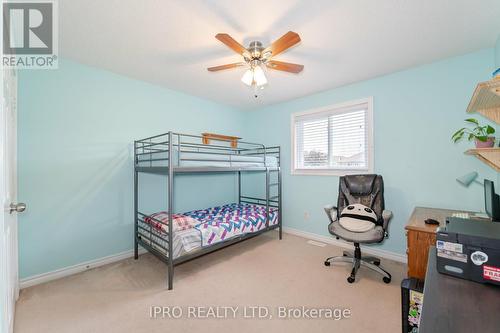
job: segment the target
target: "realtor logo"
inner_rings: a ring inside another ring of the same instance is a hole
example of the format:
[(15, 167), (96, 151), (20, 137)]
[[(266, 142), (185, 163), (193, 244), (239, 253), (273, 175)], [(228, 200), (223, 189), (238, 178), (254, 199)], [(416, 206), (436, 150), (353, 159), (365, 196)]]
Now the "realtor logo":
[(57, 19), (56, 4), (54, 0), (36, 1), (38, 0), (28, 2), (22, 1), (12, 1), (3, 2), (3, 15), (4, 19), (3, 34), (3, 43), (2, 66), (26, 69), (57, 69)]

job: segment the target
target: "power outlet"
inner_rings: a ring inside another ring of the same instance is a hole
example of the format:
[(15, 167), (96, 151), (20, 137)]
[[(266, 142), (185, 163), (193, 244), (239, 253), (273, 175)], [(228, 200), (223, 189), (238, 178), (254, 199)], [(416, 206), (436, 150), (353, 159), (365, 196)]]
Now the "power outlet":
[(304, 214), (304, 220), (307, 221), (310, 219), (310, 213), (307, 211), (305, 211)]

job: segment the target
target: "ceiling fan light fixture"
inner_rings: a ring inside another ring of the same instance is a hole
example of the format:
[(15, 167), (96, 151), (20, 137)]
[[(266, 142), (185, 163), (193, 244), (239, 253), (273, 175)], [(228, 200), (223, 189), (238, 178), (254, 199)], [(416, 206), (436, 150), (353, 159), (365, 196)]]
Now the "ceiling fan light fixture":
[(254, 74), (252, 69), (248, 69), (244, 74), (241, 79), (242, 82), (247, 85), (250, 86), (252, 85), (254, 77)]
[(254, 74), (253, 78), (256, 85), (260, 87), (266, 85), (267, 83), (268, 82), (264, 72), (261, 67), (262, 66), (256, 66), (254, 69)]
[(262, 58), (265, 59), (270, 58), (272, 56), (272, 52), (270, 51), (266, 51), (262, 53)]

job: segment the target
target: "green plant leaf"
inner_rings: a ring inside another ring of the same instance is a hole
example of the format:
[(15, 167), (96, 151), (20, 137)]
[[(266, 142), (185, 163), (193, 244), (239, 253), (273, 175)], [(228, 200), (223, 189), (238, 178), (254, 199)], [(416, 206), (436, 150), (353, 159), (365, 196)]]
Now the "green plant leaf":
[(495, 130), (492, 126), (488, 125), (487, 125), (486, 129), (486, 133), (489, 134), (494, 134), (495, 132)]
[(479, 126), (479, 124), (478, 120), (477, 120), (473, 118), (469, 118), (464, 120), (467, 122), (469, 122), (475, 124)]
[(456, 141), (455, 142), (463, 137), (464, 132), (465, 128), (464, 128), (457, 130), (452, 136), (452, 140)]
[(468, 141), (470, 141), (476, 136), (472, 133), (470, 133), (468, 137)]
[(488, 136), (476, 136), (476, 139), (480, 140), (478, 141), (486, 142), (488, 140)]

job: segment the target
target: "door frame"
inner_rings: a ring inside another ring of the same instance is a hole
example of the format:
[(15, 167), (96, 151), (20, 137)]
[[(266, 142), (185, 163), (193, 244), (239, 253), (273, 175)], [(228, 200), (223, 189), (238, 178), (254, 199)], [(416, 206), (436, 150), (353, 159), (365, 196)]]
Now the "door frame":
[(0, 214), (0, 249), (0, 264), (1, 268), (0, 286), (1, 308), (0, 333), (12, 332), (14, 327), (15, 303), (19, 296), (18, 249), (18, 232), (17, 213), (9, 213), (9, 207), (11, 203), (17, 203), (17, 72), (12, 69), (0, 69), (0, 138), (0, 194), (2, 210)]
[[(0, 268), (3, 268), (0, 272), (0, 333), (13, 333), (15, 312), (15, 303), (19, 296), (18, 247), (18, 234), (17, 213), (9, 214), (8, 210), (11, 203), (13, 202), (17, 203), (17, 73), (15, 69), (8, 69), (0, 68), (0, 192), (0, 199), (5, 198), (5, 202), (0, 202), (2, 209), (0, 213)], [(4, 26), (0, 23), (0, 45), (3, 45), (3, 34)], [(6, 111), (6, 107), (7, 103), (11, 103), (12, 112), (9, 116)], [(13, 141), (9, 146), (6, 143), (8, 137), (11, 137)], [(5, 96), (5, 91), (6, 83), (8, 88), (8, 96)], [(3, 6), (1, 6), (0, 13), (3, 19)], [(9, 158), (12, 158), (12, 163), (5, 161)], [(5, 235), (5, 230), (9, 231), (10, 235)], [(8, 253), (11, 255), (1, 255)]]

